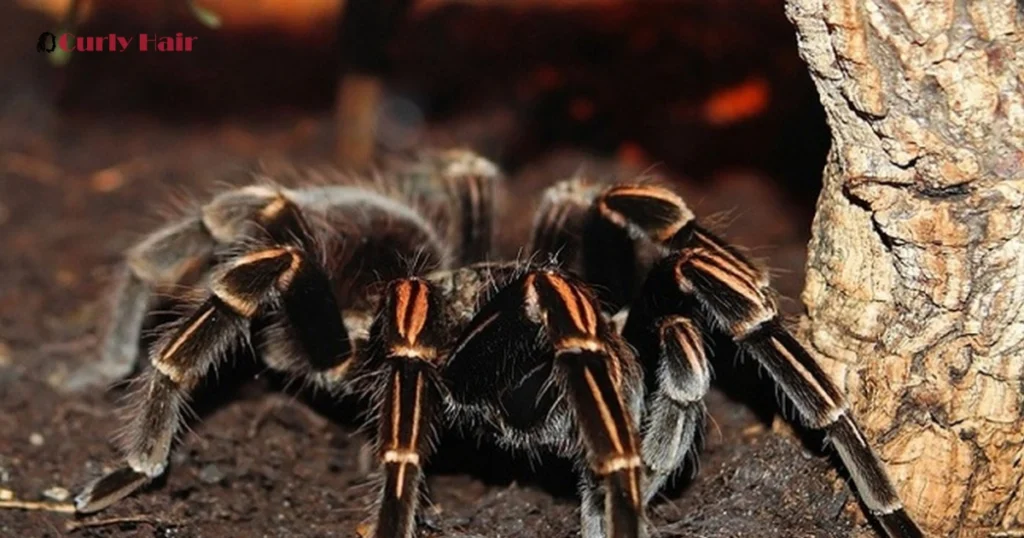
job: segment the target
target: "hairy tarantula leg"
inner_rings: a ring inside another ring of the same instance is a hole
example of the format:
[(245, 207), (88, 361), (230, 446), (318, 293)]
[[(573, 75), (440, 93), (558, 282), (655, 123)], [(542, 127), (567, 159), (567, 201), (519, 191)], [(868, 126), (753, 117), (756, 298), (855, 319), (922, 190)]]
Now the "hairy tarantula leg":
[(543, 326), (555, 350), (556, 374), (560, 376), (573, 408), (582, 434), (591, 471), (604, 482), (605, 522), (608, 538), (632, 538), (641, 536), (644, 517), (642, 494), (643, 469), (638, 435), (627, 397), (623, 393), (623, 369), (632, 358), (627, 347), (616, 341), (617, 335), (611, 331), (601, 316), (598, 303), (583, 286), (556, 272), (547, 271), (528, 274), (524, 280), (524, 302), (527, 317)]
[(73, 376), (66, 389), (76, 390), (126, 377), (134, 370), (140, 357), (139, 342), (147, 310), (151, 303), (154, 287), (177, 284), (193, 273), (197, 273), (209, 263), (218, 244), (232, 242), (244, 234), (244, 226), (250, 221), (269, 229), (284, 230), (295, 226), (290, 211), (281, 211), (283, 196), (273, 188), (255, 185), (220, 194), (197, 214), (169, 224), (152, 233), (127, 251), (125, 267), (119, 275), (110, 316), (100, 342), (98, 363), (88, 364), (83, 372)]
[[(588, 344), (580, 347), (569, 344), (555, 352), (557, 361), (564, 363), (564, 380), (587, 446), (591, 472), (604, 481), (605, 527), (609, 538), (637, 538), (643, 535), (644, 511), (642, 492), (643, 473), (639, 439), (632, 418), (615, 382), (614, 361), (621, 360), (606, 351), (593, 348)], [(598, 498), (591, 489), (584, 497)]]
[[(644, 518), (642, 496), (642, 463), (634, 416), (637, 412), (638, 372), (631, 370), (634, 360), (628, 347), (601, 316), (597, 302), (583, 285), (555, 270), (532, 271), (508, 284), (481, 309), (466, 328), (445, 369), (445, 376), (456, 406), (490, 405), (501, 408), (502, 391), (512, 382), (507, 377), (530, 375), (553, 350), (553, 379), (566, 395), (581, 436), (581, 448), (591, 473), (602, 481), (605, 491), (603, 495), (590, 490), (588, 480), (584, 481), (584, 501), (604, 498), (605, 523), (593, 522), (591, 502), (582, 509), (583, 528), (586, 538), (596, 538), (604, 526), (611, 538), (633, 538), (641, 535)], [(545, 335), (544, 340), (537, 340), (538, 333)]]
[(588, 183), (584, 178), (574, 178), (561, 181), (545, 190), (534, 219), (531, 239), (526, 252), (544, 258), (557, 258), (563, 268), (577, 269), (584, 223), (588, 210), (599, 191), (599, 186)]
[[(692, 299), (666, 309), (663, 289), (666, 282), (652, 274), (645, 285), (644, 294), (631, 309), (622, 335), (634, 345), (644, 370), (647, 384), (647, 409), (642, 436), (642, 449), (645, 463), (649, 471), (649, 478), (645, 486), (644, 502), (649, 502), (671, 475), (681, 467), (694, 442), (705, 413), (703, 401), (710, 387), (711, 372), (699, 326), (690, 316), (698, 307)], [(680, 315), (670, 310), (687, 314)]]
[(139, 345), (143, 324), (152, 299), (152, 287), (177, 283), (189, 274), (199, 270), (208, 263), (216, 243), (206, 231), (200, 218), (196, 216), (171, 223), (158, 230), (128, 250), (125, 263), (118, 276), (109, 317), (99, 343), (99, 362), (86, 364), (81, 371), (71, 377), (65, 389), (74, 391), (124, 378), (136, 368), (140, 354)]
[(178, 430), (188, 391), (205, 375), (207, 369), (222, 358), (223, 353), (241, 336), (242, 331), (226, 306), (218, 299), (212, 298), (199, 307), (182, 325), (173, 338), (164, 342), (152, 356), (154, 367), (143, 374), (139, 396), (142, 400), (127, 427), (126, 467), (121, 468), (88, 485), (75, 499), (76, 509), (79, 513), (89, 513), (101, 510), (125, 497), (164, 471), (172, 442)]
[(426, 281), (418, 279), (404, 279), (391, 282), (384, 298), (381, 313), (371, 331), (371, 339), (374, 343), (367, 364), (387, 377), (380, 380), (385, 387), (379, 407), (378, 426), (379, 460), (384, 472), (384, 483), (381, 493), (374, 534), (375, 538), (411, 538), (415, 530), (415, 518), (420, 492), (423, 464), (432, 450), (441, 396), (439, 376), (436, 367), (443, 338), (440, 296)]
[[(692, 213), (678, 196), (663, 187), (627, 185), (610, 188), (595, 202), (593, 218), (619, 229), (618, 237), (610, 233), (605, 236), (620, 243), (643, 238), (662, 249), (665, 264), (670, 264), (676, 290), (697, 299), (711, 322), (729, 333), (738, 344), (757, 359), (792, 401), (808, 425), (824, 430), (849, 471), (864, 503), (891, 538), (918, 538), (923, 534), (906, 512), (883, 466), (850, 414), (844, 396), (805, 349), (785, 328), (780, 320), (765, 271), (756, 267), (734, 248), (696, 224)], [(606, 278), (615, 277), (611, 272), (604, 272)]]
[(301, 338), (307, 343), (311, 361), (317, 366), (345, 369), (350, 361), (348, 337), (342, 328), (339, 312), (326, 277), (318, 266), (295, 246), (277, 246), (236, 257), (211, 283), (211, 296), (160, 340), (151, 353), (153, 367), (145, 375), (139, 396), (142, 400), (133, 411), (133, 418), (127, 428), (126, 469), (120, 469), (91, 484), (75, 500), (78, 512), (96, 512), (115, 502), (164, 472), (173, 440), (180, 426), (181, 413), (188, 394), (205, 376), (210, 368), (219, 364), (233, 347), (247, 337), (251, 319), (267, 306), (280, 304), (288, 312), (303, 316)]
[(462, 262), (466, 264), (481, 261), (487, 261), (492, 253), (497, 192), (501, 175), (496, 165), (472, 152), (464, 150), (452, 150), (441, 152), (438, 157), (442, 163), (441, 175), (446, 189), (458, 206), (460, 234), (460, 253)]
[(657, 377), (658, 388), (652, 406), (652, 411), (646, 420), (643, 441), (644, 460), (650, 468), (652, 477), (645, 486), (645, 501), (649, 501), (657, 492), (674, 471), (681, 467), (694, 442), (696, 434), (705, 414), (703, 399), (709, 389), (711, 374), (703, 349), (703, 341), (693, 321), (684, 317), (667, 317), (660, 320), (659, 324), (661, 347), (661, 362)]
[(587, 280), (606, 293), (602, 297), (609, 305), (611, 311), (616, 311), (630, 303), (636, 296), (637, 289), (641, 286), (638, 256), (643, 246), (643, 240), (650, 238), (660, 247), (662, 257), (671, 249), (679, 247), (673, 241), (673, 233), (692, 221), (693, 215), (677, 195), (667, 190), (647, 185), (618, 185), (607, 189), (597, 197), (587, 216), (583, 238), (583, 261)]

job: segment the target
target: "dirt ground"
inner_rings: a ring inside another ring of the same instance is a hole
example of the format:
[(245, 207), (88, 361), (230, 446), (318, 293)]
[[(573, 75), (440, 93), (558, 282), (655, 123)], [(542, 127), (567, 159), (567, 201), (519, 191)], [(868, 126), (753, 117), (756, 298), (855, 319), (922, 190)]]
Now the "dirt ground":
[[(122, 250), (153, 225), (169, 198), (185, 193), (200, 197), (225, 177), (236, 178), (260, 159), (318, 163), (329, 160), (332, 146), (330, 55), (265, 43), (257, 50), (211, 36), (211, 55), (174, 59), (82, 57), (60, 72), (31, 50), (48, 21), (3, 3), (0, 60), (6, 75), (0, 81), (0, 380), (0, 490), (21, 500), (59, 500), (113, 463), (118, 389), (67, 394), (68, 373), (92, 360), (107, 287)], [(487, 59), (500, 46), (458, 47), (462, 56), (437, 49), (437, 33), (471, 41), (486, 32), (452, 32), (474, 14), (459, 9), (416, 24), (401, 44), (391, 88), (414, 101), (431, 105), (421, 132), (423, 143), (466, 143), (505, 165), (514, 191), (525, 199), (553, 179), (584, 169), (590, 173), (625, 175), (650, 169), (672, 177), (702, 218), (727, 212), (718, 227), (776, 270), (781, 293), (794, 299), (800, 291), (806, 236), (825, 144), (823, 123), (778, 2), (749, 2), (750, 9), (716, 20), (699, 3), (677, 2), (632, 23), (686, 29), (641, 48), (599, 21), (529, 20), (535, 30), (504, 63)], [(167, 478), (100, 514), (83, 518), (41, 511), (0, 510), (0, 537), (130, 537), (352, 536), (373, 494), (373, 480), (360, 473), (354, 402), (336, 403), (282, 389), (280, 380), (243, 366), (199, 399), (200, 416), (175, 451)], [(773, 390), (748, 363), (731, 376), (734, 351), (717, 352), (720, 385), (709, 398), (711, 420), (698, 461), (652, 510), (651, 521), (659, 536), (742, 537), (841, 537), (852, 532), (851, 492), (836, 483), (833, 464), (809, 442), (772, 432)], [(446, 436), (430, 469), (430, 507), (424, 514), (421, 536), (569, 538), (579, 532), (572, 475), (563, 461), (536, 465), (493, 448)], [(699, 104), (719, 86), (739, 85), (753, 77), (771, 86), (771, 101), (756, 118), (733, 125), (708, 127)], [(505, 81), (530, 80), (539, 64), (567, 75), (555, 89), (540, 91)], [(527, 19), (487, 13), (478, 28), (501, 27), (495, 44), (521, 30)], [(591, 40), (586, 58), (564, 43), (564, 33)], [(524, 225), (511, 214), (503, 224), (511, 236)], [(715, 36), (714, 24), (737, 25), (738, 30)], [(589, 102), (593, 115), (580, 115), (579, 99)], [(225, 65), (237, 66), (225, 74), (210, 75)], [(742, 4), (719, 2), (727, 10)]]

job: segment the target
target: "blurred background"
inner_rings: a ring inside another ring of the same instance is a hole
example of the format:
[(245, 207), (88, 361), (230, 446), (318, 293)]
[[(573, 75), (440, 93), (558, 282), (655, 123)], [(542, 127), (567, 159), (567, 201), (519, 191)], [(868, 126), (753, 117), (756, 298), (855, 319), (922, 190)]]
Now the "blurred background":
[[(425, 147), (468, 146), (504, 168), (518, 207), (530, 207), (543, 187), (576, 173), (624, 179), (643, 173), (663, 176), (684, 194), (697, 214), (773, 269), (788, 313), (798, 313), (806, 244), (829, 136), (823, 115), (780, 0), (518, 0), (437, 0), (362, 2), (339, 0), (167, 0), (15, 0), (0, 5), (0, 249), (0, 492), (19, 498), (58, 501), (113, 458), (110, 413), (119, 391), (66, 394), (70, 372), (91, 359), (108, 283), (124, 249), (155, 225), (171, 199), (202, 199), (226, 181), (235, 183), (262, 160), (365, 169), (383, 155)], [(308, 418), (299, 405), (265, 396), (280, 391), (274, 380), (253, 376), (215, 395), (202, 424), (185, 438), (166, 483), (111, 509), (121, 514), (145, 514), (140, 521), (67, 527), (64, 515), (0, 511), (0, 535), (275, 536), (349, 536), (371, 490), (356, 470), (357, 437), (343, 418), (326, 424)], [(711, 419), (697, 479), (686, 472), (677, 491), (657, 507), (651, 519), (668, 535), (842, 536), (849, 529), (845, 490), (832, 488), (829, 462), (806, 455), (815, 448), (772, 434), (772, 407), (759, 409), (728, 385), (711, 396)], [(438, 456), (427, 535), (517, 535), (526, 523), (534, 536), (571, 536), (577, 525), (569, 471), (541, 481), (526, 462), (492, 451), (481, 459)], [(79, 36), (135, 36), (125, 52), (74, 52), (70, 56), (36, 51), (42, 33), (69, 30)], [(173, 36), (197, 37), (190, 52), (139, 51), (139, 34)], [(499, 223), (510, 231), (529, 225), (520, 218)], [(733, 352), (726, 350), (719, 362), (731, 367)]]

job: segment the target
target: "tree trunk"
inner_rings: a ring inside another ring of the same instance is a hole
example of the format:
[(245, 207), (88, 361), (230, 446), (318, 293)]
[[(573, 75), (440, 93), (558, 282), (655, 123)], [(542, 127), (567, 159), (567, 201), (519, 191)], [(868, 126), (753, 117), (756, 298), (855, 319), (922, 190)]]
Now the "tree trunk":
[(808, 64), (828, 116), (833, 138), (815, 219), (804, 296), (807, 313), (802, 325), (806, 341), (849, 397), (854, 412), (886, 463), (910, 512), (933, 536), (1024, 536), (1024, 516), (1024, 400), (1024, 89), (1024, 3), (1020, 0), (787, 0), (787, 13), (797, 30), (801, 55)]

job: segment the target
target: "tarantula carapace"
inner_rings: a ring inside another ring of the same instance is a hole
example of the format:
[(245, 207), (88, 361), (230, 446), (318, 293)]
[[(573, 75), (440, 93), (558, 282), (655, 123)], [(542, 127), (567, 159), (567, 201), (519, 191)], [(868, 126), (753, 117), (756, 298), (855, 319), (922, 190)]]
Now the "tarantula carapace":
[(440, 428), (455, 427), (490, 435), (511, 448), (550, 451), (579, 461), (582, 533), (585, 538), (645, 536), (645, 506), (672, 473), (682, 466), (703, 417), (710, 376), (705, 334), (723, 331), (769, 372), (809, 425), (825, 431), (847, 467), (863, 501), (888, 536), (905, 538), (923, 535), (905, 511), (883, 467), (849, 413), (842, 394), (780, 321), (766, 273), (700, 225), (678, 195), (652, 183), (600, 185), (573, 178), (547, 189), (534, 220), (526, 261), (490, 261), (501, 175), (495, 166), (467, 150), (427, 153), (415, 163), (387, 169), (375, 182), (330, 178), (315, 185), (289, 189), (268, 181), (220, 194), (194, 214), (157, 231), (130, 250), (103, 354), (133, 359), (152, 290), (198, 272), (204, 292), (179, 319), (159, 328), (126, 428), (125, 466), (90, 484), (75, 500), (80, 513), (101, 510), (163, 474), (189, 392), (253, 331), (265, 364), (340, 394), (350, 391), (368, 396), (383, 480), (376, 506), (374, 535), (381, 538), (412, 537), (424, 466)]

